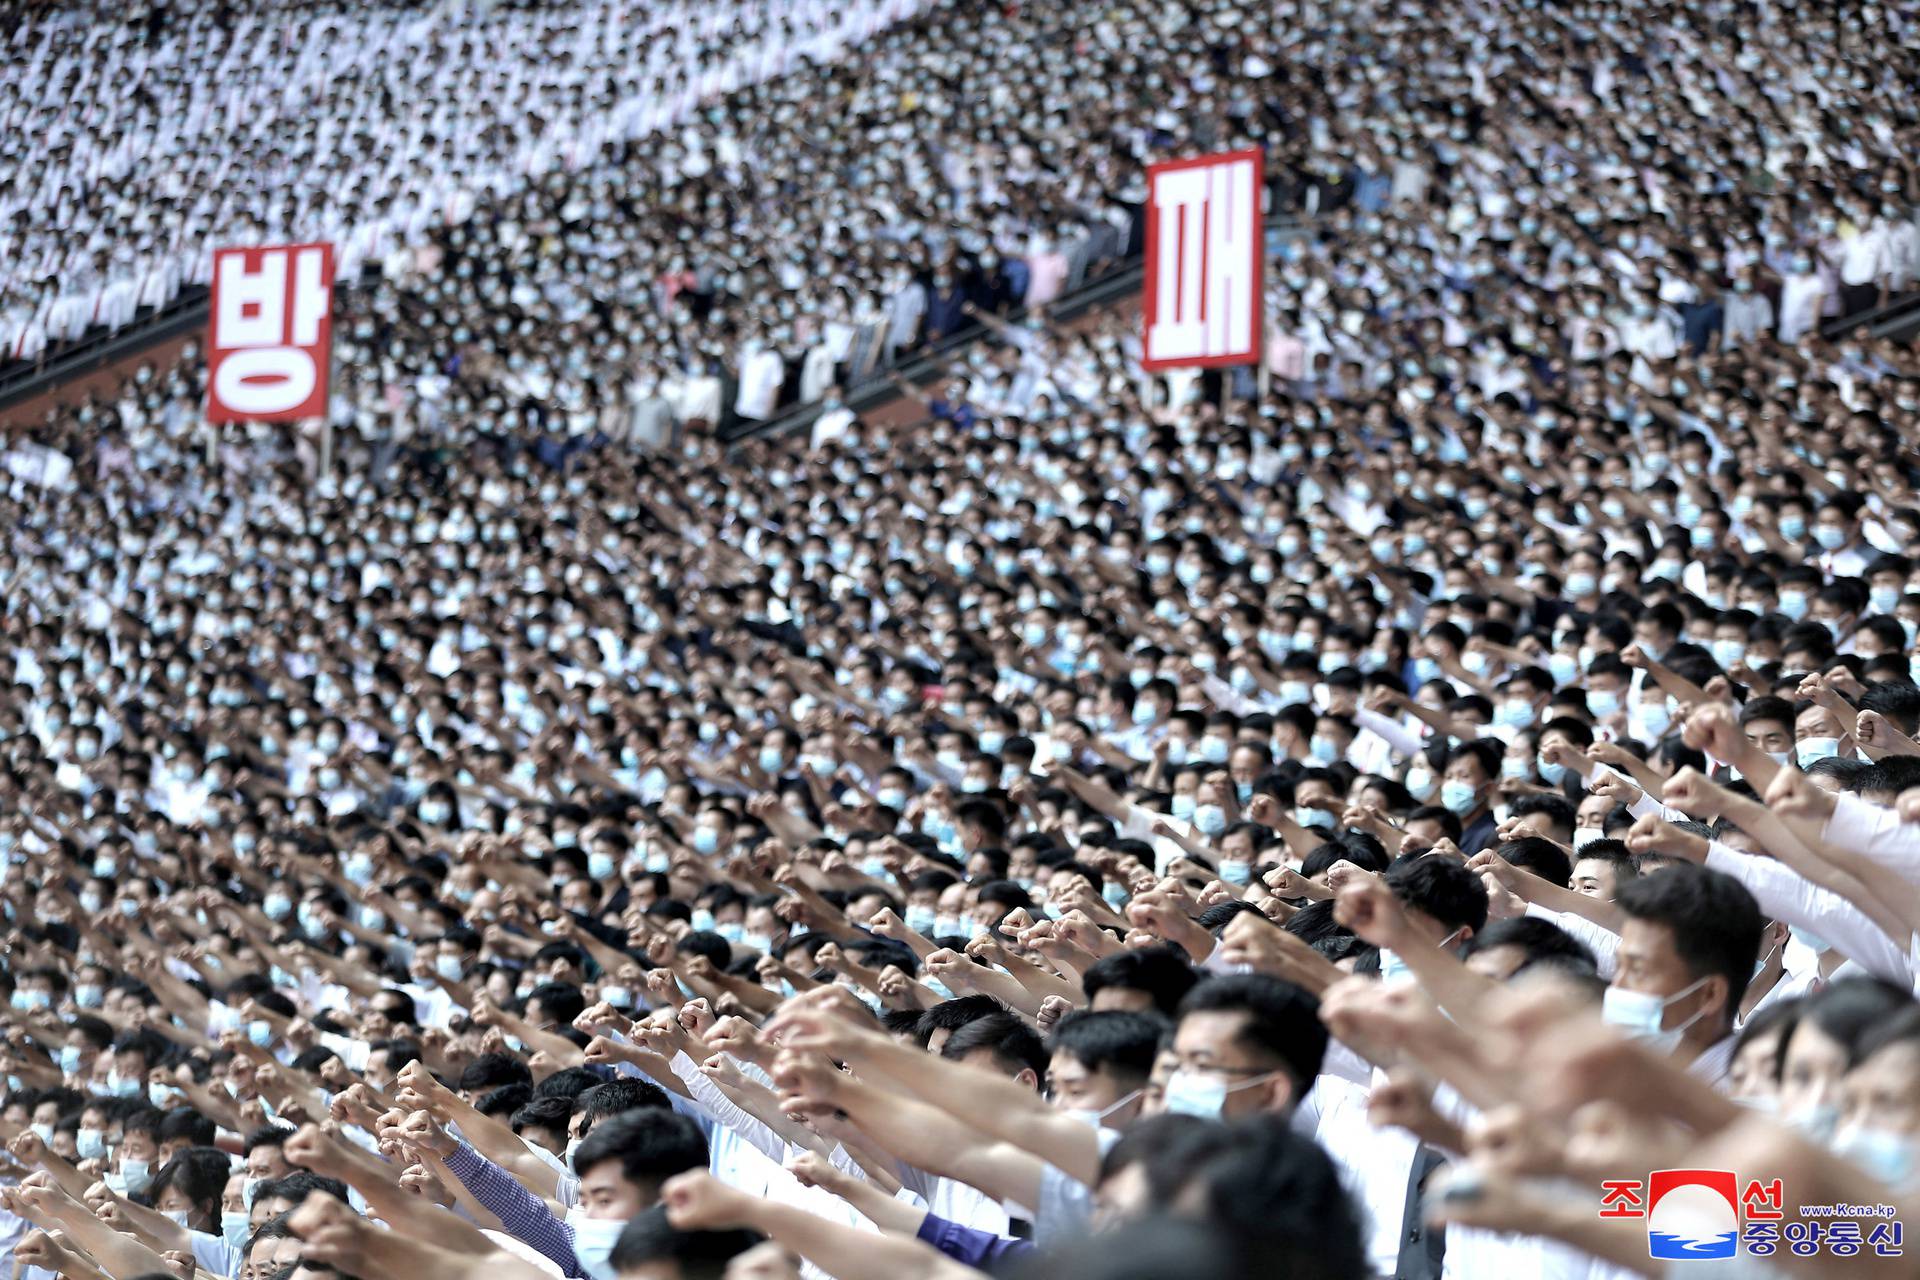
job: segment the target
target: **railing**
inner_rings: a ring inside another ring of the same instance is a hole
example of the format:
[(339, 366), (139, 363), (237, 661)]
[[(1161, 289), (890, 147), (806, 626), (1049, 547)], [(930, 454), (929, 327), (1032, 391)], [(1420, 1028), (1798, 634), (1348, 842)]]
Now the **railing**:
[(1920, 290), (1895, 296), (1886, 303), (1848, 316), (1826, 321), (1821, 327), (1821, 336), (1830, 339), (1838, 339), (1864, 325), (1874, 338), (1891, 337), (1900, 340), (1920, 330)]
[(92, 330), (36, 362), (21, 361), (0, 367), (0, 411), (54, 390), (60, 385), (205, 324), (208, 313), (210, 290), (198, 285), (188, 287), (160, 308), (142, 308), (131, 322), (116, 330)]
[[(994, 334), (994, 327), (975, 321), (898, 363), (880, 366), (847, 389), (843, 401), (854, 413), (864, 413), (894, 399), (899, 393), (892, 381), (897, 377), (920, 386), (939, 377), (956, 353)], [(1117, 262), (1112, 270), (1086, 281), (1045, 306), (1047, 315), (1066, 322), (1139, 289), (1144, 273), (1144, 255), (1135, 255)], [(809, 427), (824, 409), (820, 402), (797, 405), (761, 422), (737, 421), (719, 431), (721, 441), (731, 447), (758, 439)], [(1272, 218), (1264, 225), (1267, 242), (1303, 232), (1307, 222), (1297, 217)], [(1018, 324), (1029, 312), (1024, 307), (997, 320)]]

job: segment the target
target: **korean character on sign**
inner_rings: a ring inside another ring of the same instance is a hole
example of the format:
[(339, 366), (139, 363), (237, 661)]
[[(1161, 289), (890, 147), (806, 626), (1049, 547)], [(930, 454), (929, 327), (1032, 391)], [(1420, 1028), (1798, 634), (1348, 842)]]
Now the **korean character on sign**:
[(1822, 1224), (1818, 1222), (1796, 1222), (1786, 1224), (1783, 1229), (1783, 1234), (1792, 1253), (1797, 1256), (1814, 1256), (1819, 1253), (1822, 1236)]
[(1901, 1246), (1903, 1233), (1902, 1225), (1899, 1221), (1877, 1223), (1867, 1234), (1867, 1243), (1874, 1245), (1876, 1256), (1887, 1257), (1904, 1256)]
[(1750, 1180), (1742, 1196), (1743, 1211), (1748, 1221), (1778, 1221), (1784, 1217), (1782, 1181), (1776, 1177), (1771, 1183), (1763, 1184), (1756, 1180)]
[(1838, 1257), (1849, 1257), (1857, 1254), (1861, 1251), (1863, 1236), (1861, 1225), (1856, 1222), (1833, 1222), (1827, 1226), (1827, 1245), (1829, 1252)]
[(1603, 1218), (1618, 1218), (1641, 1217), (1645, 1215), (1644, 1183), (1639, 1180), (1620, 1180), (1616, 1181), (1603, 1181), (1603, 1203), (1598, 1215)]
[(1743, 1237), (1749, 1255), (1761, 1257), (1772, 1256), (1777, 1252), (1780, 1232), (1779, 1225), (1772, 1223), (1750, 1223), (1744, 1228)]

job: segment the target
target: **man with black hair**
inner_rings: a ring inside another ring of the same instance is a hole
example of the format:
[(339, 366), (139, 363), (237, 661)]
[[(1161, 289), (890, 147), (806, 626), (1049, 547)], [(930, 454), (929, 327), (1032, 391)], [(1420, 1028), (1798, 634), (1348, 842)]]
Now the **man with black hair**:
[(537, 1144), (556, 1158), (567, 1150), (569, 1139), (569, 1123), (573, 1110), (573, 1102), (561, 1097), (535, 1097), (511, 1113), (509, 1122), (515, 1134), (532, 1144)]
[(610, 1265), (618, 1280), (725, 1280), (732, 1260), (760, 1243), (764, 1238), (754, 1232), (742, 1230), (677, 1230), (668, 1223), (665, 1208), (657, 1204), (629, 1220), (621, 1230), (610, 1257)]
[(1296, 986), (1259, 973), (1206, 979), (1183, 999), (1172, 1047), (1177, 1067), (1166, 1085), (1166, 1110), (1202, 1116), (1238, 1116), (1264, 1111), (1288, 1113), (1301, 1101), (1319, 1073), (1329, 1037), (1318, 1016), (1318, 1002)]
[(1636, 877), (1638, 873), (1636, 861), (1623, 841), (1602, 838), (1587, 842), (1577, 850), (1569, 884), (1576, 892), (1608, 902), (1613, 901), (1622, 885)]
[(925, 1011), (921, 1016), (916, 1033), (923, 1047), (936, 1054), (941, 1052), (949, 1036), (962, 1027), (978, 1019), (1005, 1012), (1005, 1006), (988, 995), (969, 995), (946, 1000)]
[(1572, 868), (1567, 852), (1552, 840), (1537, 836), (1527, 836), (1501, 844), (1495, 851), (1509, 863), (1562, 888), (1569, 886)]
[(938, 1052), (945, 1059), (994, 1069), (1029, 1087), (1038, 1089), (1047, 1070), (1047, 1059), (1043, 1040), (1028, 1024), (1012, 1013), (1002, 1010), (974, 1020), (952, 1032)]
[(1055, 1026), (1050, 1042), (1046, 1082), (1049, 1099), (1057, 1107), (1096, 1126), (1121, 1129), (1139, 1112), (1138, 1099), (1152, 1072), (1159, 1046), (1170, 1024), (1157, 1014), (1113, 1011), (1072, 1014)]
[(1731, 1056), (1733, 1024), (1754, 969), (1765, 921), (1752, 893), (1731, 876), (1683, 863), (1624, 884), (1614, 902), (1626, 917), (1604, 1008), (1605, 1020), (1653, 1048), (1687, 1062), (1689, 1073), (1717, 1086), (1724, 1081)]
[(1125, 948), (1097, 961), (1081, 976), (1090, 1011), (1156, 1011), (1171, 1018), (1181, 1001), (1199, 979), (1183, 952), (1168, 944)]
[(1459, 743), (1449, 754), (1439, 793), (1442, 806), (1458, 819), (1462, 829), (1455, 844), (1469, 857), (1487, 847), (1493, 840), (1497, 824), (1492, 810), (1500, 775), (1502, 750), (1497, 742), (1485, 739)]
[(594, 1125), (572, 1154), (572, 1173), (578, 1180), (578, 1198), (565, 1223), (554, 1217), (543, 1201), (505, 1171), (467, 1146), (442, 1136), (444, 1164), (476, 1200), (500, 1220), (503, 1229), (559, 1266), (564, 1276), (614, 1280), (610, 1257), (622, 1225), (658, 1200), (660, 1184), (678, 1172), (707, 1168), (710, 1148), (695, 1121), (668, 1110), (645, 1108), (616, 1114)]
[(533, 1084), (532, 1074), (524, 1062), (514, 1055), (506, 1053), (481, 1054), (467, 1064), (460, 1074), (456, 1090), (461, 1099), (471, 1105), (478, 1096), (502, 1085), (518, 1083)]
[(255, 1184), (284, 1177), (292, 1170), (284, 1155), (284, 1144), (291, 1131), (280, 1126), (268, 1124), (255, 1129), (248, 1133), (244, 1141), (245, 1173)]
[(1552, 969), (1591, 979), (1597, 977), (1596, 960), (1591, 950), (1550, 920), (1521, 916), (1490, 922), (1467, 942), (1462, 952), (1468, 968), (1496, 981), (1505, 981), (1529, 970)]

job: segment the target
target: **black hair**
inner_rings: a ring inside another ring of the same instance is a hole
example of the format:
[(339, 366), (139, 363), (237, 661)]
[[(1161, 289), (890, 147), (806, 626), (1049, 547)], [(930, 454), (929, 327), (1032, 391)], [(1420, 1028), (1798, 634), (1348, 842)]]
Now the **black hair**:
[(1537, 966), (1570, 972), (1582, 977), (1593, 977), (1597, 972), (1597, 964), (1591, 949), (1553, 922), (1537, 917), (1519, 916), (1490, 922), (1468, 941), (1464, 954), (1470, 956), (1480, 951), (1499, 946), (1515, 947), (1523, 953), (1523, 959), (1513, 972), (1514, 977)]
[(1858, 1065), (1862, 1058), (1862, 1047), (1869, 1035), (1896, 1015), (1917, 1006), (1909, 989), (1874, 978), (1856, 977), (1837, 982), (1805, 998), (1801, 1003), (1794, 1027), (1782, 1037), (1782, 1062), (1787, 1045), (1802, 1026), (1812, 1024), (1828, 1037), (1841, 1045), (1847, 1056), (1848, 1069)]
[(1048, 1055), (1040, 1036), (1024, 1021), (1010, 1012), (1000, 1011), (972, 1021), (952, 1032), (940, 1051), (941, 1057), (958, 1062), (969, 1054), (983, 1049), (990, 1051), (996, 1066), (1013, 1076), (1024, 1069), (1031, 1069), (1037, 1079), (1044, 1078), (1048, 1064)]
[(478, 1092), (509, 1084), (520, 1083), (532, 1084), (532, 1073), (525, 1063), (512, 1054), (500, 1053), (480, 1054), (465, 1066), (459, 1076), (457, 1090), (469, 1092)]
[(531, 1128), (548, 1129), (565, 1137), (573, 1109), (572, 1102), (564, 1097), (535, 1097), (510, 1114), (509, 1123), (516, 1135), (523, 1135), (525, 1130)]
[(1228, 1125), (1226, 1146), (1196, 1169), (1181, 1199), (1198, 1198), (1205, 1208), (1204, 1221), (1258, 1265), (1243, 1274), (1286, 1276), (1293, 1280), (1339, 1280), (1368, 1273), (1359, 1214), (1332, 1160), (1312, 1139), (1296, 1133), (1286, 1117), (1258, 1114)]
[(935, 1005), (921, 1014), (916, 1033), (922, 1047), (926, 1047), (934, 1033), (939, 1030), (955, 1031), (975, 1020), (1005, 1011), (1005, 1006), (990, 996), (972, 995), (953, 998)]
[(1667, 927), (1677, 952), (1694, 979), (1720, 975), (1727, 981), (1726, 1016), (1731, 1019), (1750, 983), (1766, 921), (1749, 889), (1729, 875), (1689, 864), (1677, 864), (1621, 884), (1614, 903), (1629, 918)]
[(1477, 930), (1485, 925), (1488, 908), (1488, 893), (1482, 881), (1461, 862), (1449, 856), (1410, 856), (1396, 860), (1389, 868), (1385, 878), (1387, 886), (1406, 907), (1420, 911), (1453, 931), (1463, 927)]
[(722, 1280), (732, 1259), (759, 1244), (764, 1237), (742, 1229), (681, 1231), (669, 1224), (665, 1207), (656, 1204), (628, 1221), (617, 1237), (609, 1260), (613, 1271), (623, 1275), (655, 1261), (673, 1261), (681, 1280)]
[(1111, 1074), (1141, 1085), (1151, 1073), (1160, 1043), (1170, 1024), (1158, 1015), (1117, 1011), (1075, 1013), (1057, 1024), (1047, 1046), (1050, 1054), (1067, 1054), (1091, 1072), (1107, 1068)]
[(214, 1121), (189, 1107), (179, 1107), (165, 1112), (156, 1131), (157, 1140), (163, 1143), (184, 1138), (190, 1147), (211, 1148), (215, 1145), (218, 1129)]
[(146, 1191), (150, 1203), (158, 1203), (162, 1193), (170, 1187), (179, 1191), (198, 1209), (204, 1212), (203, 1222), (217, 1226), (224, 1189), (231, 1173), (229, 1156), (210, 1145), (191, 1146), (179, 1152), (155, 1173)]
[(1180, 1002), (1198, 981), (1199, 976), (1181, 950), (1168, 944), (1120, 950), (1097, 961), (1085, 971), (1082, 984), (1087, 1000), (1091, 1003), (1101, 990), (1113, 988), (1143, 991), (1149, 996), (1155, 1009), (1171, 1017), (1176, 1012)]
[(1283, 1066), (1292, 1078), (1296, 1103), (1320, 1072), (1329, 1037), (1319, 1018), (1319, 1001), (1300, 988), (1275, 977), (1258, 973), (1207, 978), (1196, 986), (1181, 1003), (1180, 1018), (1203, 1012), (1230, 1012), (1246, 1014), (1238, 1039), (1249, 1051)]
[(628, 1078), (622, 1078), (603, 1083), (581, 1093), (573, 1102), (573, 1110), (582, 1116), (579, 1134), (584, 1137), (606, 1118), (641, 1110), (669, 1110), (671, 1105), (663, 1089), (650, 1081)]
[(565, 1068), (552, 1074), (533, 1087), (532, 1094), (533, 1098), (557, 1098), (571, 1102), (581, 1094), (603, 1082), (603, 1077), (590, 1068), (582, 1066)]
[(497, 1118), (509, 1116), (532, 1100), (534, 1096), (531, 1086), (516, 1083), (495, 1088), (477, 1098), (473, 1104), (475, 1110), (486, 1116)]
[(607, 1161), (619, 1161), (623, 1178), (639, 1187), (648, 1200), (657, 1198), (658, 1186), (676, 1174), (706, 1167), (709, 1161), (708, 1143), (693, 1120), (667, 1109), (649, 1108), (625, 1111), (607, 1118), (579, 1143), (573, 1157), (573, 1172), (578, 1176)]
[(1562, 888), (1568, 887), (1571, 876), (1572, 861), (1564, 849), (1554, 842), (1541, 837), (1527, 836), (1504, 843), (1494, 851), (1513, 866), (1528, 871)]

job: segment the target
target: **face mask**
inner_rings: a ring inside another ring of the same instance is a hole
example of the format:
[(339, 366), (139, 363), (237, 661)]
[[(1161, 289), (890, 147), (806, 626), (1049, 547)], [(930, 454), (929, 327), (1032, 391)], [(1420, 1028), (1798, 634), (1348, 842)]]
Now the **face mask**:
[(1859, 1165), (1880, 1181), (1894, 1188), (1905, 1189), (1914, 1183), (1920, 1156), (1911, 1137), (1879, 1129), (1852, 1126), (1838, 1131), (1832, 1147), (1836, 1154)]
[(1458, 780), (1448, 779), (1443, 782), (1441, 788), (1441, 803), (1455, 814), (1463, 817), (1473, 810), (1479, 790), (1470, 784)]
[(264, 1020), (255, 1020), (248, 1023), (247, 1028), (248, 1039), (254, 1046), (265, 1048), (273, 1042), (274, 1034), (271, 1024)]
[(190, 1227), (190, 1211), (184, 1210), (164, 1211), (164, 1216), (183, 1227)]
[(1245, 885), (1251, 881), (1251, 865), (1248, 861), (1223, 859), (1219, 865), (1220, 878), (1230, 885)]
[(1710, 651), (1715, 661), (1723, 670), (1730, 669), (1735, 665), (1743, 661), (1745, 653), (1745, 646), (1743, 642), (1731, 639), (1723, 640), (1717, 639), (1711, 642)]
[(934, 909), (926, 907), (908, 907), (906, 911), (905, 922), (910, 929), (925, 936), (934, 936), (938, 929), (938, 916)]
[(151, 1182), (151, 1167), (148, 1161), (122, 1159), (121, 1163), (120, 1176), (126, 1188), (124, 1194), (137, 1195), (145, 1192)]
[(1702, 986), (1706, 979), (1696, 981), (1671, 997), (1664, 999), (1652, 994), (1630, 991), (1617, 986), (1609, 986), (1603, 999), (1603, 1021), (1618, 1027), (1628, 1036), (1643, 1043), (1656, 1052), (1666, 1054), (1678, 1047), (1685, 1032), (1705, 1014), (1703, 1009), (1675, 1028), (1667, 1029), (1663, 1026), (1667, 1009)]
[(1108, 881), (1103, 884), (1102, 893), (1103, 900), (1111, 907), (1117, 910), (1123, 908), (1128, 901), (1130, 896), (1127, 887), (1117, 882)]
[(1495, 724), (1506, 727), (1519, 728), (1531, 723), (1534, 714), (1531, 704), (1521, 699), (1509, 699), (1502, 702), (1496, 707), (1494, 719)]
[(293, 904), (290, 898), (282, 896), (268, 896), (263, 905), (263, 909), (268, 918), (276, 922), (286, 920), (293, 913)]
[(1839, 739), (1830, 737), (1800, 739), (1795, 745), (1795, 756), (1800, 768), (1805, 769), (1817, 760), (1834, 757), (1839, 754)]
[[(1808, 606), (1807, 598), (1804, 592), (1796, 591), (1781, 591), (1778, 597), (1778, 611), (1792, 620), (1798, 621), (1805, 616)], [(1785, 535), (1786, 521), (1782, 520), (1780, 528)]]
[(1590, 690), (1587, 694), (1588, 707), (1596, 719), (1606, 719), (1616, 714), (1619, 709), (1619, 694), (1610, 690)]
[(1900, 589), (1891, 587), (1872, 587), (1870, 591), (1870, 602), (1873, 613), (1888, 614), (1893, 613), (1901, 597)]
[(437, 973), (448, 981), (457, 982), (463, 978), (463, 965), (458, 957), (443, 954), (435, 958), (435, 968)]
[(54, 1136), (54, 1127), (50, 1124), (35, 1123), (30, 1125), (30, 1130), (45, 1144), (50, 1146)]
[(1133, 1090), (1104, 1109), (1072, 1108), (1062, 1108), (1062, 1113), (1096, 1128), (1101, 1128), (1108, 1117), (1121, 1110), (1140, 1096), (1141, 1090)]
[(222, 1211), (220, 1225), (222, 1238), (231, 1248), (241, 1249), (251, 1234), (249, 1222), (249, 1212), (245, 1210)]
[(706, 909), (699, 909), (692, 912), (691, 925), (692, 929), (697, 932), (710, 932), (714, 931), (715, 921), (712, 912)]
[(62, 1072), (67, 1075), (77, 1075), (82, 1065), (82, 1054), (79, 1046), (67, 1045), (60, 1048), (58, 1055), (58, 1063)]
[(626, 1223), (618, 1219), (597, 1219), (585, 1217), (578, 1205), (567, 1214), (567, 1222), (573, 1233), (574, 1251), (584, 1269), (593, 1280), (617, 1280), (618, 1273), (612, 1265), (610, 1260), (614, 1245)]
[(1217, 805), (1197, 805), (1194, 811), (1193, 823), (1203, 833), (1210, 836), (1217, 836), (1226, 830), (1227, 820), (1224, 808)]
[(1542, 757), (1536, 759), (1535, 766), (1542, 780), (1549, 786), (1559, 786), (1563, 781), (1567, 770), (1565, 766), (1558, 763), (1548, 761)]
[(1813, 531), (1813, 536), (1815, 540), (1823, 549), (1836, 550), (1845, 544), (1846, 538), (1844, 530), (1830, 526), (1817, 526)]
[(115, 1096), (124, 1098), (137, 1097), (144, 1093), (144, 1087), (142, 1081), (136, 1077), (130, 1078), (122, 1077), (117, 1071), (110, 1074), (108, 1085), (109, 1092)]
[(93, 1129), (78, 1129), (76, 1133), (76, 1151), (81, 1160), (103, 1159), (108, 1152), (104, 1131)]
[(703, 855), (712, 853), (718, 848), (719, 840), (718, 832), (711, 828), (697, 828), (693, 834), (692, 843), (695, 850)]
[(1219, 1119), (1229, 1094), (1266, 1082), (1274, 1073), (1270, 1072), (1230, 1086), (1215, 1074), (1179, 1069), (1168, 1078), (1163, 1107), (1167, 1113), (1190, 1115), (1210, 1119)]
[(1633, 718), (1638, 737), (1648, 741), (1657, 740), (1666, 732), (1672, 721), (1671, 712), (1665, 701), (1651, 703), (1643, 702), (1636, 705)]

